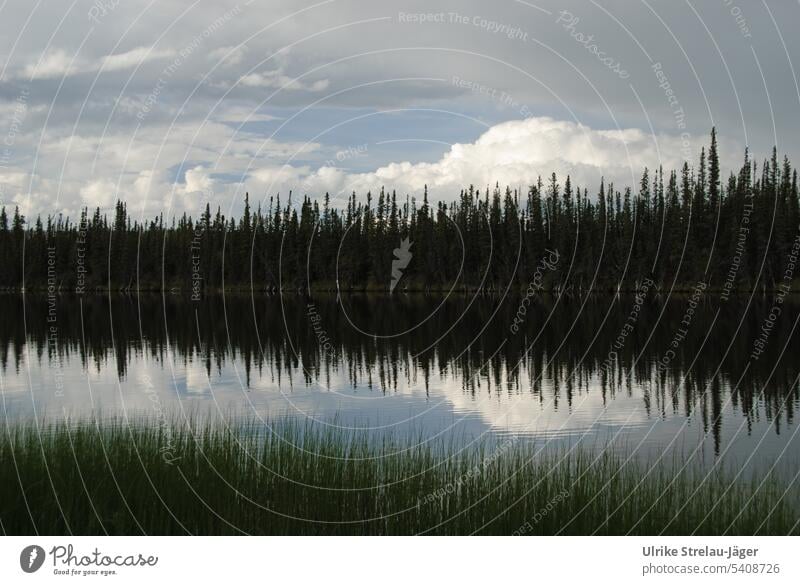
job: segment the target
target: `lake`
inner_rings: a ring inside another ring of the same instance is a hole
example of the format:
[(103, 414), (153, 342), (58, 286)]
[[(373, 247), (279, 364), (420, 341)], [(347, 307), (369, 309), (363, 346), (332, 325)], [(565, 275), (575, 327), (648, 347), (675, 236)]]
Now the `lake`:
[(561, 296), (396, 294), (392, 295), (212, 295), (193, 302), (185, 294), (99, 295), (0, 295), (0, 307), (5, 318), (0, 324), (0, 384), (4, 421), (101, 417), (213, 417), (230, 422), (255, 417), (268, 423), (284, 415), (339, 426), (470, 446), (474, 441), (526, 440), (551, 450), (579, 444), (597, 450), (610, 449), (650, 460), (673, 459), (692, 465), (772, 469), (791, 476), (800, 470), (796, 419), (800, 304), (792, 298), (720, 298), (697, 291), (669, 297), (657, 294)]

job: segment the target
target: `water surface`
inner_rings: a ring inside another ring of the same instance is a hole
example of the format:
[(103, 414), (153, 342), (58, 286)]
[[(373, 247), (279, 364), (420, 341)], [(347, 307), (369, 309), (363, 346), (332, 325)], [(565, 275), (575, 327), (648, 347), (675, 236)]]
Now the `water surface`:
[(267, 421), (284, 416), (411, 436), (420, 440), (442, 439), (467, 445), (476, 440), (532, 440), (548, 449), (580, 444), (597, 450), (612, 449), (653, 460), (663, 457), (705, 466), (726, 462), (739, 467), (762, 467), (793, 475), (799, 468), (796, 420), (800, 305), (788, 296), (775, 319), (776, 301), (770, 298), (718, 300), (706, 295), (543, 297), (452, 295), (448, 297), (419, 295), (211, 296), (194, 302), (180, 295), (9, 295), (0, 295), (0, 375), (3, 415), (7, 422), (40, 418), (137, 416), (162, 417), (206, 416), (229, 420), (254, 416)]

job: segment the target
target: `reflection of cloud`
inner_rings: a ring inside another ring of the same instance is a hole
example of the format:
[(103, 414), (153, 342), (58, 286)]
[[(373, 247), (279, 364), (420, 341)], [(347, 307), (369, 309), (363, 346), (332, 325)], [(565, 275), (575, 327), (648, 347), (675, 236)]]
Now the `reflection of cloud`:
[[(498, 384), (494, 385), (491, 393), (485, 388), (475, 396), (465, 392), (461, 381), (444, 380), (435, 389), (437, 395), (453, 405), (454, 411), (461, 414), (476, 414), (490, 429), (546, 437), (573, 436), (587, 431), (619, 426), (636, 427), (646, 423), (648, 419), (641, 396), (619, 392), (612, 398), (602, 396), (600, 380), (593, 376), (580, 392), (576, 388), (571, 405), (567, 406), (563, 386), (560, 396), (555, 397), (552, 383), (546, 378), (541, 382), (542, 401), (527, 392), (511, 394), (503, 390), (507, 387), (507, 372), (502, 372)], [(520, 374), (522, 379), (527, 379), (527, 369), (523, 368)]]
[(199, 359), (186, 363), (185, 370), (186, 392), (189, 394), (204, 394), (209, 392), (209, 383), (207, 371)]

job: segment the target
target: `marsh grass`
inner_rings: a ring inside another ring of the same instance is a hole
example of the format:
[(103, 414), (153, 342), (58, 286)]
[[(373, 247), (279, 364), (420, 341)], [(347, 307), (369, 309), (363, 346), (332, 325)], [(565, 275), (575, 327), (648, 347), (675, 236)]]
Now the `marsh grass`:
[(480, 444), (460, 451), (455, 443), (427, 443), (281, 419), (269, 428), (253, 422), (238, 424), (234, 430), (213, 423), (115, 419), (109, 421), (47, 424), (18, 423), (0, 427), (0, 525), (4, 534), (475, 534), (732, 534), (798, 534), (798, 489), (773, 478), (750, 477), (733, 481), (731, 472), (715, 471), (709, 476), (697, 469), (676, 475), (678, 462), (663, 463), (651, 468), (641, 462), (624, 464), (624, 457), (581, 450), (543, 455), (529, 443)]

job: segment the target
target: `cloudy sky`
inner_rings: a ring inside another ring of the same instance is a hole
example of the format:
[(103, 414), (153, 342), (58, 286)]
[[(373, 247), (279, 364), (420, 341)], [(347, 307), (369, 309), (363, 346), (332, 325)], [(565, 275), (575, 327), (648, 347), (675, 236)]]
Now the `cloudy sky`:
[(729, 169), (740, 161), (745, 144), (761, 159), (773, 146), (800, 161), (800, 96), (795, 68), (800, 67), (800, 3), (796, 0), (747, 1), (739, 0), (426, 1), (170, 0), (0, 0), (0, 203), (19, 206), (28, 216), (75, 212), (83, 206), (111, 208), (118, 197), (127, 201), (134, 217), (197, 211), (207, 200), (227, 211), (240, 209), (245, 190), (256, 203), (279, 193), (320, 197), (327, 191), (339, 202), (353, 189), (361, 193), (385, 188), (418, 195), (426, 183), (434, 199), (450, 200), (464, 184), (525, 186), (555, 170), (594, 190), (601, 176), (619, 183), (635, 184), (643, 166), (678, 167), (686, 157), (694, 162), (713, 125), (719, 130), (724, 165)]

